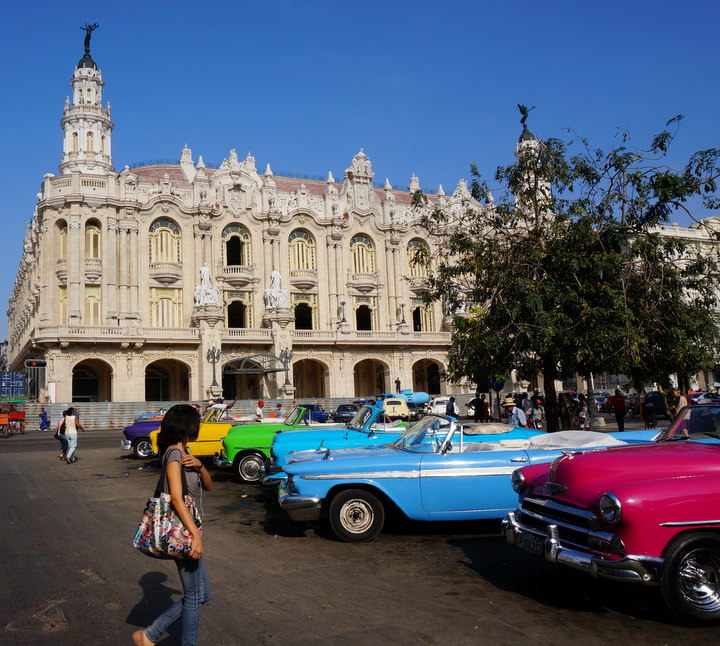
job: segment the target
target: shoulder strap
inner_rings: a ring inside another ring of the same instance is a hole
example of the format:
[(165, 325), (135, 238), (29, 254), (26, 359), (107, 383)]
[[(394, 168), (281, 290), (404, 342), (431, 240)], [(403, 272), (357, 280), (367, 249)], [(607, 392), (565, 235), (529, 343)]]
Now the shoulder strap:
[[(166, 487), (166, 468), (168, 460), (167, 459), (169, 452), (173, 450), (180, 451), (180, 449), (174, 448), (170, 448), (165, 451), (162, 460), (162, 467), (158, 482), (155, 489), (154, 497), (157, 498)], [(183, 495), (188, 495), (188, 490), (185, 473), (181, 463), (180, 463), (183, 487)]]

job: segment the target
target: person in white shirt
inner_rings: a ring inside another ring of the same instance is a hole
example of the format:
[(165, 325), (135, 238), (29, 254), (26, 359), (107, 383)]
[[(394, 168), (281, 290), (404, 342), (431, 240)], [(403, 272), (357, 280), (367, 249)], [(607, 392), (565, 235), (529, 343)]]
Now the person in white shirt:
[(515, 400), (511, 397), (507, 397), (503, 400), (502, 405), (506, 411), (507, 424), (516, 427), (527, 427), (527, 419), (523, 410), (517, 406)]
[(263, 421), (264, 413), (263, 409), (264, 405), (264, 401), (263, 400), (259, 400), (257, 404), (256, 411), (256, 421), (260, 421), (259, 422)]

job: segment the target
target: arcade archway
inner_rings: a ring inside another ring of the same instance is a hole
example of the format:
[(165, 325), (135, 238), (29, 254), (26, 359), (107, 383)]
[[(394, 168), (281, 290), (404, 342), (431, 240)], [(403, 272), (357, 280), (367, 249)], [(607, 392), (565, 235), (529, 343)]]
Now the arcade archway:
[(389, 392), (389, 369), (387, 365), (380, 361), (375, 359), (365, 359), (356, 364), (354, 368), (354, 390), (356, 396), (365, 397), (372, 396), (380, 393)]
[(145, 401), (189, 401), (189, 369), (187, 365), (177, 360), (171, 359), (162, 359), (149, 364), (145, 370)]
[(112, 369), (110, 365), (100, 359), (87, 359), (74, 366), (72, 373), (72, 402), (88, 402), (111, 401), (112, 395)]
[(426, 392), (430, 394), (441, 394), (442, 390), (442, 385), (441, 374), (442, 366), (439, 362), (429, 359), (423, 359), (413, 364), (412, 371), (413, 390)]
[(293, 364), (293, 383), (295, 387), (295, 396), (299, 398), (322, 398), (326, 397), (327, 389), (327, 380), (329, 376), (328, 368), (324, 364), (319, 361), (311, 359), (303, 359)]

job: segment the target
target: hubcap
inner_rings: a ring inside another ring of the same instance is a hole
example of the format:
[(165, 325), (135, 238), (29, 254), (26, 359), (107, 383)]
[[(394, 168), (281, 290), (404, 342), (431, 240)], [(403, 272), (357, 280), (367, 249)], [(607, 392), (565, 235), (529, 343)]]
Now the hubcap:
[(137, 454), (141, 457), (148, 457), (152, 452), (152, 446), (150, 442), (146, 441), (142, 441), (137, 444)]
[(372, 507), (365, 501), (360, 499), (350, 499), (342, 507), (340, 513), (340, 521), (342, 525), (347, 531), (355, 533), (362, 533), (368, 530), (371, 526), (373, 522), (374, 516)]
[(680, 591), (686, 603), (698, 611), (706, 613), (717, 613), (720, 609), (720, 555), (716, 552), (702, 547), (691, 551), (684, 556), (679, 566), (679, 581)]
[(262, 461), (255, 456), (252, 456), (241, 460), (239, 470), (241, 477), (247, 480), (255, 480), (259, 479), (262, 468)]

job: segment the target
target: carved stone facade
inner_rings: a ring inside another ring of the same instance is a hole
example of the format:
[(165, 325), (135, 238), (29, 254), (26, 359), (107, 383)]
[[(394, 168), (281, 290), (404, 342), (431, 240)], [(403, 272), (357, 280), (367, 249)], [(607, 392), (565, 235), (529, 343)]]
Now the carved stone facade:
[[(101, 107), (102, 75), (88, 55), (74, 71), (72, 100), (67, 100), (61, 124), (64, 144), (59, 175), (46, 174), (33, 217), (25, 235), (23, 255), (10, 302), (8, 350), (9, 369), (18, 369), (27, 358), (46, 358), (48, 395), (56, 401), (196, 400), (221, 393), (238, 398), (355, 397), (390, 391), (397, 377), (404, 388), (440, 392), (450, 337), (439, 305), (425, 307), (419, 294), (424, 278), (422, 269), (411, 262), (413, 246), (434, 244), (420, 225), (421, 211), (411, 204), (411, 192), (375, 187), (371, 161), (362, 149), (353, 157), (341, 183), (330, 172), (325, 181), (276, 177), (269, 165), (259, 173), (251, 153), (241, 160), (234, 149), (217, 169), (210, 169), (185, 146), (178, 164), (145, 166), (116, 172), (112, 167), (110, 106)], [(473, 201), (463, 180), (448, 198), (441, 188), (428, 199), (460, 213)], [(411, 190), (421, 187), (418, 178), (411, 177)]]

